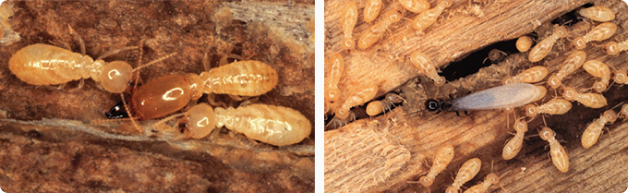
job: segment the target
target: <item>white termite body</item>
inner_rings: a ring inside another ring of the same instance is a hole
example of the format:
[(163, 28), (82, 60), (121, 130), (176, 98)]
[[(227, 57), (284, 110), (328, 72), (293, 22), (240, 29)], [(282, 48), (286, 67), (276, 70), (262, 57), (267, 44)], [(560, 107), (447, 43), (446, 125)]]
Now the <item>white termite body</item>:
[(535, 101), (546, 95), (546, 89), (541, 87), (526, 83), (516, 83), (514, 84), (509, 84), (492, 88), (474, 93), (448, 102), (450, 106), (446, 107), (448, 111), (484, 110), (492, 109), (511, 108), (522, 106)]

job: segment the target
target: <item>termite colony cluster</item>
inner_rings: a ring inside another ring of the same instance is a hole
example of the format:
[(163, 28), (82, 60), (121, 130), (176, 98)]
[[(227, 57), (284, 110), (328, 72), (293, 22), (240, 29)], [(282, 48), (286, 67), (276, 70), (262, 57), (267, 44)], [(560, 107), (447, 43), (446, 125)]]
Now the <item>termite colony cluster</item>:
[[(608, 108), (600, 117), (589, 124), (581, 137), (582, 146), (587, 149), (596, 143), (605, 125), (614, 123), (620, 117), (628, 120), (628, 105), (620, 103), (610, 109), (606, 97), (601, 94), (608, 90), (613, 81), (619, 85), (628, 84), (626, 70), (602, 62), (608, 57), (613, 57), (628, 49), (628, 40), (618, 43), (614, 41), (607, 41), (616, 33), (618, 26), (614, 22), (615, 14), (610, 8), (603, 6), (593, 6), (579, 9), (577, 13), (594, 26), (584, 34), (573, 32), (570, 26), (554, 25), (549, 35), (541, 38), (536, 45), (530, 36), (521, 36), (516, 42), (516, 47), (533, 66), (522, 71), (515, 75), (504, 78), (498, 82), (502, 86), (482, 91), (460, 98), (444, 101), (425, 98), (423, 107), (429, 111), (463, 111), (497, 109), (507, 109), (505, 112), (526, 115), (515, 119), (513, 128), (517, 133), (503, 146), (502, 157), (505, 161), (512, 159), (521, 151), (525, 134), (528, 130), (528, 123), (536, 119), (545, 121), (544, 115), (563, 115), (572, 108), (572, 102), (576, 101), (582, 105), (592, 109)], [(355, 35), (353, 29), (359, 17), (356, 2), (350, 1), (343, 5), (341, 10), (340, 27), (343, 31), (344, 37), (340, 43), (343, 50), (333, 53), (326, 59), (325, 96), (325, 110), (329, 120), (328, 125), (338, 124), (342, 125), (352, 120), (354, 115), (350, 108), (365, 104), (370, 101), (366, 107), (366, 113), (370, 116), (374, 116), (406, 100), (394, 93), (389, 93), (380, 101), (371, 101), (378, 93), (378, 85), (369, 85), (353, 96), (345, 96), (346, 100), (340, 104), (337, 98), (344, 93), (338, 89), (338, 84), (344, 72), (344, 61), (343, 54), (349, 54), (356, 49), (367, 49), (382, 38), (390, 25), (400, 21), (406, 11), (418, 13), (410, 26), (420, 33), (436, 21), (438, 16), (453, 3), (448, 0), (439, 0), (432, 9), (426, 0), (400, 0), (399, 4), (404, 8), (393, 9), (380, 15), (385, 18), (372, 24), (363, 34)], [(538, 137), (549, 143), (549, 151), (552, 162), (559, 171), (564, 173), (569, 171), (569, 157), (565, 149), (556, 138), (556, 133), (546, 125), (538, 129)], [(406, 56), (415, 67), (438, 87), (446, 84), (445, 78), (440, 76), (432, 59), (422, 52), (416, 51)], [(425, 187), (429, 187), (437, 174), (444, 170), (453, 158), (453, 146), (447, 145), (436, 152), (429, 172), (417, 181)], [(481, 163), (480, 159), (474, 158), (464, 163), (458, 172), (453, 184), (447, 188), (447, 192), (459, 192), (462, 185), (472, 179), (478, 173)], [(581, 69), (597, 79), (588, 89), (578, 90), (572, 86), (563, 84), (563, 80)], [(541, 62), (550, 54), (557, 43), (567, 51), (567, 56), (558, 71), (552, 71)], [(372, 22), (382, 8), (382, 2), (378, 0), (364, 1), (364, 22)], [(492, 173), (486, 176), (486, 181), (470, 188), (464, 192), (486, 192), (492, 184), (498, 183), (500, 178), (497, 174)], [(587, 52), (583, 50), (588, 45), (593, 47), (594, 51), (602, 50), (608, 55), (601, 58), (587, 58)], [(488, 59), (497, 60), (504, 57), (504, 52), (496, 51), (489, 54)], [(546, 97), (548, 91), (558, 96)], [(617, 113), (613, 109), (620, 106), (621, 110)], [(597, 42), (604, 46), (591, 45)], [(543, 103), (538, 106), (532, 103)], [(550, 98), (546, 103), (545, 98)]]

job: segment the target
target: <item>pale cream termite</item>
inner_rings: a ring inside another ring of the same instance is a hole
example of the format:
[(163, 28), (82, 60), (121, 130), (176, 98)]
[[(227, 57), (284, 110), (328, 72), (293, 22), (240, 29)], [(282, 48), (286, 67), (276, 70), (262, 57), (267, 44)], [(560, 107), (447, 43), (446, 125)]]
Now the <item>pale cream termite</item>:
[(215, 125), (219, 128), (223, 126), (238, 133), (242, 133), (249, 138), (273, 145), (278, 146), (284, 146), (298, 143), (310, 135), (311, 131), (311, 124), (309, 120), (298, 111), (285, 107), (261, 104), (253, 104), (235, 109), (232, 107), (226, 109), (218, 107), (215, 110), (217, 124)]
[(365, 4), (363, 15), (364, 17), (364, 21), (368, 23), (376, 19), (380, 12), (382, 7), (382, 0), (367, 0)]
[(579, 10), (579, 14), (585, 17), (595, 21), (605, 22), (614, 20), (615, 18), (615, 13), (609, 8), (605, 6), (591, 6), (593, 7), (585, 8)]
[(446, 168), (449, 163), (450, 163), (454, 156), (454, 147), (448, 144), (439, 149), (435, 155), (433, 161), (432, 166), (429, 171), (428, 174), (420, 178), (419, 181), (420, 184), (425, 187), (430, 187), (433, 183), (433, 181), (438, 174)]
[(541, 105), (537, 106), (536, 106), (532, 104), (526, 105), (524, 108), (527, 116), (532, 118), (539, 114), (561, 115), (567, 112), (571, 109), (572, 105), (568, 100), (555, 98)]
[(525, 134), (528, 130), (528, 126), (526, 121), (522, 118), (515, 121), (515, 123), (514, 128), (516, 132), (515, 136), (511, 139), (508, 142), (504, 147), (503, 149), (502, 156), (504, 160), (509, 160), (515, 157), (519, 152), (521, 150)]
[(454, 181), (453, 184), (446, 189), (446, 193), (458, 193), (460, 189), (461, 186), (475, 177), (479, 171), (481, 167), (481, 160), (478, 158), (472, 158), (464, 163), (458, 171), (458, 172)]
[(564, 87), (563, 90), (562, 96), (566, 99), (570, 101), (574, 101), (573, 100), (577, 101), (583, 105), (592, 108), (599, 108), (603, 107), (607, 105), (607, 101), (605, 97), (603, 95), (596, 93), (580, 93), (578, 92), (574, 89), (570, 87)]
[(502, 84), (523, 83), (533, 83), (538, 82), (542, 80), (547, 76), (548, 72), (549, 72), (547, 68), (543, 66), (535, 66), (528, 69), (527, 69), (516, 75), (511, 77), (505, 78), (502, 80)]
[(384, 99), (380, 101), (376, 100), (371, 102), (367, 105), (366, 110), (367, 115), (372, 116), (373, 116), (377, 115), (385, 111), (390, 111), (392, 105), (393, 107), (394, 103), (399, 103), (405, 100), (398, 95), (393, 93), (390, 93), (386, 95)]
[(346, 99), (342, 105), (338, 108), (337, 108), (335, 112), (336, 118), (341, 119), (339, 120), (344, 120), (348, 118), (350, 114), (350, 108), (363, 104), (368, 101), (372, 99), (376, 96), (378, 90), (378, 86), (376, 85), (370, 85), (372, 86), (367, 86), (367, 87), (356, 94)]
[(358, 48), (363, 49), (367, 49), (379, 40), (384, 34), (390, 25), (395, 23), (401, 20), (402, 15), (398, 11), (394, 9), (384, 13), (385, 18), (381, 21), (372, 25), (370, 28), (363, 32), (358, 40)]
[(533, 42), (532, 40), (533, 39), (528, 36), (521, 36), (516, 42), (516, 47), (518, 51), (523, 52), (527, 52), (530, 48)]
[(433, 80), (436, 86), (441, 86), (445, 84), (446, 80), (443, 76), (439, 76), (434, 63), (428, 56), (423, 53), (419, 51), (415, 51), (411, 53), (410, 59), (411, 63), (417, 68), (419, 69), (419, 71)]
[(419, 31), (423, 31), (424, 30), (430, 26), (435, 23), (438, 18), (442, 13), (444, 9), (450, 7), (452, 4), (452, 0), (439, 0), (436, 7), (433, 8), (421, 13), (414, 18), (412, 22), (412, 26), (415, 30)]
[(585, 130), (581, 138), (582, 146), (586, 149), (587, 149), (593, 145), (598, 141), (600, 135), (605, 124), (609, 123), (613, 123), (617, 120), (617, 116), (616, 112), (611, 109), (605, 111), (599, 118), (590, 123)]
[(605, 23), (600, 24), (592, 29), (582, 37), (578, 37), (574, 39), (573, 44), (576, 49), (582, 49), (586, 48), (586, 44), (589, 42), (594, 41), (600, 41), (605, 40), (611, 37), (615, 33), (617, 29), (617, 25), (613, 23), (609, 22), (605, 22)]
[(328, 73), (325, 79), (327, 82), (325, 86), (325, 101), (328, 106), (328, 110), (334, 111), (337, 105), (340, 96), (340, 91), (338, 88), (338, 83), (344, 71), (344, 57), (339, 53), (337, 52), (332, 54), (328, 60), (331, 64), (328, 70)]
[(606, 54), (611, 55), (616, 55), (621, 52), (627, 50), (628, 50), (628, 40), (618, 43), (614, 41), (610, 41), (604, 45), (604, 49)]
[(341, 44), (343, 48), (343, 49), (348, 50), (353, 49), (355, 46), (355, 41), (353, 38), (353, 30), (357, 22), (358, 16), (358, 12), (356, 3), (353, 1), (348, 1), (343, 10), (343, 14), (341, 20), (341, 27), (343, 31), (344, 35), (344, 39), (343, 39)]
[(586, 52), (582, 51), (575, 51), (568, 56), (563, 63), (563, 65), (559, 71), (553, 75), (549, 77), (547, 83), (551, 88), (556, 89), (560, 86), (562, 85), (562, 80), (567, 76), (571, 74), (581, 67), (584, 63), (586, 59)]
[(529, 61), (533, 62), (537, 62), (541, 60), (546, 56), (547, 56), (552, 49), (556, 41), (560, 38), (566, 37), (568, 33), (568, 30), (563, 26), (557, 26), (554, 30), (553, 34), (539, 42), (536, 46), (534, 46), (530, 52), (528, 57)]
[(419, 13), (427, 10), (430, 9), (430, 5), (428, 1), (426, 0), (399, 0), (399, 3), (405, 8), (409, 11), (415, 13)]
[(564, 173), (568, 172), (569, 166), (569, 158), (564, 148), (555, 138), (556, 135), (554, 131), (547, 127), (542, 127), (542, 130), (538, 131), (541, 138), (549, 143), (550, 147), (550, 153), (552, 161), (556, 168), (560, 171)]
[(601, 92), (605, 91), (610, 82), (611, 74), (611, 72), (609, 68), (606, 64), (601, 61), (593, 59), (594, 60), (589, 60), (584, 63), (583, 65), (583, 69), (593, 76), (597, 77), (602, 79), (600, 81), (596, 81), (592, 87), (594, 90), (601, 93)]
[(500, 179), (501, 178), (494, 173), (489, 173), (485, 178), (485, 179), (482, 183), (475, 185), (464, 191), (464, 193), (483, 193), (487, 192), (492, 185), (499, 183)]
[[(190, 138), (199, 139), (204, 137), (211, 133), (211, 132), (216, 126), (217, 122), (215, 113), (211, 106), (204, 103), (200, 103), (195, 105), (188, 110), (184, 113), (172, 115), (159, 121), (154, 125), (159, 125), (165, 123), (165, 122), (177, 117), (181, 117), (175, 125), (184, 124), (185, 126), (182, 131), (182, 134), (174, 138), (173, 140), (186, 139)], [(166, 126), (166, 131), (172, 132), (176, 131), (175, 127)]]

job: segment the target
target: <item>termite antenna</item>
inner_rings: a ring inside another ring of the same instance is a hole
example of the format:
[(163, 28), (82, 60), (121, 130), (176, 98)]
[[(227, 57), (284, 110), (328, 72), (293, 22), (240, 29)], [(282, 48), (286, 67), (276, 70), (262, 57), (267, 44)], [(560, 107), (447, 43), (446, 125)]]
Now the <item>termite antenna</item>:
[(176, 52), (171, 54), (170, 54), (154, 60), (141, 66), (136, 67), (132, 72), (134, 72), (141, 69), (154, 64), (160, 62), (173, 56), (177, 54)]
[(111, 50), (110, 50), (102, 54), (98, 57), (97, 56), (96, 60), (100, 60), (106, 58), (124, 51), (126, 51), (134, 49), (139, 49), (139, 47), (137, 46), (128, 46), (117, 49)]
[(138, 132), (143, 133), (139, 126), (138, 125), (133, 117), (131, 112), (124, 98), (124, 94), (122, 93), (120, 93), (120, 94), (122, 101), (124, 107), (127, 112), (127, 114), (128, 114), (131, 121), (134, 126), (138, 131)]
[(68, 23), (68, 29), (69, 27), (70, 34), (76, 36), (79, 42), (81, 52), (82, 56), (83, 54), (84, 56), (86, 51), (83, 39), (76, 32)]

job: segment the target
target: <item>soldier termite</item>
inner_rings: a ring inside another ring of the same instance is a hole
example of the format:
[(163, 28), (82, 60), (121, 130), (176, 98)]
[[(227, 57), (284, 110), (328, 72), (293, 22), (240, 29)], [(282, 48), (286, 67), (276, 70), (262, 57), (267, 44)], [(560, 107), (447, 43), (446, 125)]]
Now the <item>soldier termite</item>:
[(490, 187), (494, 184), (495, 184), (499, 183), (500, 179), (501, 178), (494, 173), (491, 173), (486, 176), (484, 181), (482, 183), (475, 185), (464, 191), (464, 193), (482, 193), (487, 192)]
[(348, 1), (343, 10), (343, 16), (341, 19), (341, 27), (344, 33), (344, 38), (342, 41), (342, 46), (345, 50), (349, 50), (354, 48), (355, 46), (355, 41), (352, 36), (353, 30), (357, 22), (358, 16), (357, 6), (355, 2), (353, 1)]
[(610, 109), (606, 111), (600, 116), (600, 117), (589, 124), (585, 130), (581, 138), (582, 146), (586, 149), (587, 149), (593, 145), (598, 141), (600, 135), (605, 124), (609, 123), (613, 123), (617, 120), (617, 116), (616, 112), (611, 109)]
[(329, 110), (334, 111), (337, 105), (340, 96), (340, 92), (338, 88), (338, 82), (344, 71), (344, 58), (341, 54), (336, 52), (332, 54), (328, 61), (332, 64), (329, 67), (327, 76), (324, 78), (327, 82), (325, 86), (325, 100)]
[(594, 85), (592, 86), (594, 90), (601, 93), (601, 92), (605, 91), (607, 87), (609, 84), (611, 76), (611, 72), (609, 68), (606, 64), (601, 61), (597, 60), (593, 59), (595, 60), (590, 60), (586, 61), (583, 65), (583, 69), (593, 76), (596, 77), (601, 78), (601, 80), (594, 83)]
[(479, 171), (481, 167), (481, 160), (478, 158), (472, 158), (464, 163), (459, 170), (453, 183), (453, 184), (446, 189), (446, 193), (458, 193), (460, 189), (461, 186), (475, 177)]
[(392, 106), (396, 103), (401, 103), (404, 99), (400, 96), (394, 93), (390, 93), (386, 95), (384, 99), (380, 101), (378, 100), (373, 101), (368, 104), (366, 108), (366, 113), (370, 116), (374, 116), (379, 114), (385, 111), (390, 111)]
[(568, 33), (568, 30), (563, 26), (557, 26), (554, 30), (553, 34), (539, 42), (536, 46), (534, 46), (530, 52), (528, 57), (529, 61), (533, 62), (537, 62), (543, 59), (552, 50), (553, 46), (558, 39), (561, 38), (566, 37)]
[(444, 170), (454, 157), (454, 149), (452, 145), (446, 144), (438, 150), (434, 157), (432, 165), (428, 174), (420, 178), (418, 182), (423, 186), (426, 187), (430, 187), (433, 183), (433, 181), (438, 174)]
[(625, 41), (618, 43), (614, 41), (610, 41), (604, 45), (605, 53), (607, 53), (609, 55), (616, 55), (621, 52), (627, 50), (628, 50), (628, 41)]
[(379, 14), (382, 7), (382, 0), (367, 0), (365, 5), (363, 14), (365, 23), (366, 22), (369, 23), (374, 20), (376, 19)]
[(607, 101), (605, 97), (603, 95), (596, 93), (580, 93), (578, 92), (574, 89), (570, 87), (564, 87), (563, 90), (562, 96), (566, 99), (572, 101), (574, 100), (577, 101), (585, 106), (592, 108), (599, 108), (603, 107), (607, 105)]
[(504, 160), (509, 160), (513, 158), (518, 154), (522, 147), (524, 136), (526, 131), (527, 133), (528, 129), (528, 126), (526, 121), (521, 118), (516, 121), (515, 122), (514, 128), (516, 132), (515, 136), (511, 139), (508, 142), (504, 147), (503, 149), (502, 156)]
[(576, 49), (582, 49), (586, 48), (586, 44), (589, 42), (594, 41), (600, 41), (605, 40), (609, 38), (615, 33), (617, 29), (617, 25), (613, 23), (609, 22), (605, 22), (605, 23), (600, 24), (592, 29), (582, 37), (578, 37), (574, 39), (573, 44)]
[(429, 111), (457, 111), (482, 110), (508, 108), (518, 107), (538, 100), (544, 97), (547, 91), (544, 87), (525, 83), (516, 83), (496, 87), (470, 94), (470, 95), (444, 102), (439, 102), (432, 99), (428, 100), (425, 105)]
[(549, 77), (547, 83), (551, 88), (555, 89), (562, 85), (562, 80), (567, 76), (571, 74), (581, 67), (584, 63), (586, 59), (586, 53), (583, 51), (575, 51), (568, 56), (563, 63), (563, 65), (559, 71), (553, 75)]
[(419, 71), (433, 80), (436, 86), (441, 86), (445, 84), (446, 80), (443, 76), (439, 76), (434, 63), (428, 56), (423, 53), (419, 51), (415, 51), (411, 53), (410, 59), (411, 63), (417, 68), (419, 69)]
[(593, 7), (585, 8), (579, 10), (579, 14), (585, 17), (595, 21), (605, 22), (614, 20), (615, 18), (615, 13), (609, 8), (605, 6), (591, 6)]
[(563, 114), (567, 112), (571, 109), (572, 105), (568, 100), (556, 98), (538, 106), (532, 105), (534, 104), (529, 104), (524, 107), (526, 115), (527, 116), (533, 118), (537, 116), (535, 115), (542, 114), (559, 115)]
[(548, 73), (548, 69), (546, 67), (542, 66), (535, 66), (528, 69), (527, 69), (516, 75), (511, 77), (505, 78), (502, 80), (502, 84), (523, 83), (533, 83), (538, 82), (542, 80), (546, 77)]
[(344, 120), (348, 118), (350, 114), (350, 108), (354, 107), (355, 106), (363, 104), (368, 101), (372, 99), (376, 96), (378, 89), (377, 85), (371, 85), (362, 90), (355, 95), (350, 97), (346, 99), (342, 105), (338, 108), (337, 107), (335, 114), (337, 119)]
[(409, 11), (415, 13), (419, 13), (429, 9), (430, 7), (430, 5), (428, 1), (426, 0), (399, 0), (399, 3), (405, 8)]
[(427, 28), (433, 24), (434, 24), (437, 19), (442, 13), (444, 9), (450, 7), (452, 4), (452, 0), (439, 0), (436, 7), (433, 8), (421, 13), (417, 16), (416, 16), (412, 22), (412, 26), (415, 30), (419, 31), (423, 31)]
[(401, 20), (402, 15), (398, 11), (394, 9), (384, 13), (385, 18), (381, 21), (372, 25), (371, 27), (364, 32), (362, 34), (358, 40), (358, 47), (361, 49), (367, 49), (379, 40), (383, 36), (385, 32), (391, 24), (395, 23)]
[(552, 161), (556, 168), (560, 171), (564, 173), (568, 172), (569, 166), (569, 159), (567, 154), (564, 148), (555, 138), (556, 135), (554, 131), (547, 127), (542, 127), (542, 128), (539, 132), (540, 137), (544, 140), (548, 142), (550, 146), (550, 153)]
[(518, 51), (523, 52), (527, 52), (530, 48), (533, 42), (532, 38), (531, 38), (528, 36), (521, 36), (516, 42), (516, 47)]

